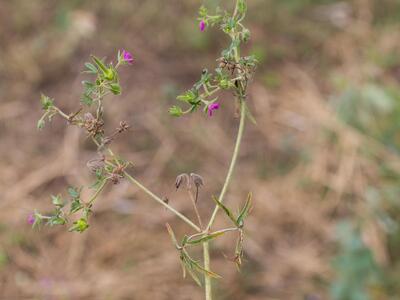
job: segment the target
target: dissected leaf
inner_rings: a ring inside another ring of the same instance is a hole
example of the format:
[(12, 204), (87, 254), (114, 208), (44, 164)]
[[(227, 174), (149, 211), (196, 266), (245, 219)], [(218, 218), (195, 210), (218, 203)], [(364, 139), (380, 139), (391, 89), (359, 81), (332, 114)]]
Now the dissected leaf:
[(69, 187), (67, 191), (68, 191), (68, 193), (72, 198), (76, 198), (80, 197), (80, 190), (78, 188), (74, 187)]
[(226, 214), (233, 222), (238, 227), (237, 220), (234, 216), (232, 212), (223, 204), (214, 196), (212, 196), (212, 198), (221, 209), (223, 209)]
[(108, 74), (109, 70), (102, 61), (95, 56), (91, 55), (93, 56), (91, 56), (92, 58), (95, 63), (104, 74)]
[(226, 232), (214, 232), (216, 233), (211, 233), (205, 236), (192, 240), (188, 240), (186, 243), (186, 244), (193, 245), (203, 243), (220, 236), (224, 234)]
[(173, 106), (169, 108), (169, 114), (175, 117), (179, 117), (183, 115), (183, 113), (182, 109), (178, 106)]
[(238, 216), (236, 223), (241, 227), (243, 226), (243, 222), (244, 220), (247, 216), (251, 207), (252, 197), (252, 193), (250, 192), (247, 197), (247, 198), (246, 202)]
[(91, 63), (87, 62), (86, 64), (85, 62), (85, 66), (87, 69), (87, 71), (85, 71), (86, 73), (95, 74), (98, 72), (97, 68)]
[(221, 278), (221, 276), (211, 271), (207, 270), (204, 268), (196, 261), (189, 256), (185, 250), (183, 250), (183, 253), (185, 258), (191, 267), (193, 269), (210, 277), (215, 278)]
[(83, 208), (83, 206), (78, 198), (76, 199), (75, 199), (71, 202), (70, 213), (74, 213), (78, 211)]
[(89, 224), (88, 224), (86, 219), (84, 218), (82, 218), (74, 222), (72, 227), (68, 229), (70, 230), (68, 231), (74, 231), (82, 233), (83, 232), (89, 227)]
[(47, 96), (43, 94), (41, 94), (40, 103), (41, 101), (42, 108), (43, 110), (47, 110), (51, 107), (54, 106), (54, 100)]
[(190, 262), (188, 262), (184, 257), (182, 261), (185, 267), (185, 268), (194, 281), (200, 286), (202, 286), (201, 282), (197, 275), (193, 269)]
[(58, 196), (51, 195), (51, 197), (53, 205), (60, 207), (63, 207), (65, 204), (61, 196), (62, 195), (56, 195)]
[(121, 86), (117, 83), (111, 83), (110, 86), (110, 91), (115, 95), (120, 95), (121, 93)]
[(89, 107), (93, 104), (93, 99), (90, 95), (86, 94), (83, 94), (81, 97), (81, 102)]

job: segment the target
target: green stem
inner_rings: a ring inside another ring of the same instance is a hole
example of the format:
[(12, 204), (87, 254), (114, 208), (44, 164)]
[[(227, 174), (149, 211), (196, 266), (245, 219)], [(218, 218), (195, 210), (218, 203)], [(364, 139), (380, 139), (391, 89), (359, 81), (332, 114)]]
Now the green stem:
[(102, 191), (105, 187), (107, 182), (107, 180), (104, 180), (96, 191), (90, 199), (87, 204), (87, 205), (91, 205), (96, 199), (98, 196)]
[(62, 111), (62, 110), (55, 106), (54, 107), (54, 108), (58, 113), (60, 115), (67, 120), (69, 120), (69, 116)]
[[(209, 242), (204, 242), (203, 245), (203, 251), (204, 265), (204, 269), (208, 271), (210, 270), (210, 261), (209, 246)], [(205, 283), (205, 299), (208, 300), (212, 300), (212, 290), (211, 277), (206, 274), (204, 275)]]
[[(198, 232), (202, 232), (201, 228), (196, 225), (186, 217), (182, 214), (169, 205), (164, 201), (153, 193), (138, 181), (125, 171), (124, 172), (124, 176), (130, 181), (138, 187), (152, 198), (162, 205), (167, 209), (173, 213), (182, 220), (197, 231)], [(107, 150), (112, 157), (115, 158), (115, 154), (113, 152), (110, 148), (107, 148)], [(99, 144), (95, 138), (92, 138), (93, 142), (99, 147)]]
[[(237, 160), (244, 131), (245, 120), (246, 112), (246, 107), (244, 99), (240, 99), (241, 109), (240, 122), (237, 136), (234, 151), (232, 157), (230, 166), (219, 198), (219, 202), (223, 202), (226, 193), (229, 185), (231, 181), (233, 173)], [(204, 267), (208, 272), (210, 269), (210, 261), (209, 246), (209, 242), (205, 242), (203, 245)], [(212, 300), (212, 291), (211, 278), (205, 274), (205, 292), (206, 300)], [(219, 207), (217, 204), (212, 215), (208, 224), (204, 232), (206, 233), (210, 231), (212, 225), (216, 217)]]
[[(233, 172), (236, 164), (244, 131), (246, 111), (245, 100), (241, 100), (240, 122), (235, 146), (230, 165), (225, 181), (218, 200), (222, 203), (223, 201), (229, 185), (232, 179)], [(212, 215), (208, 224), (205, 231), (209, 231), (216, 217), (219, 207), (217, 204)]]
[(147, 194), (153, 199), (162, 205), (167, 209), (173, 213), (182, 220), (194, 229), (199, 232), (201, 232), (201, 228), (196, 225), (186, 217), (182, 214), (173, 208), (157, 196), (144, 186), (138, 181), (132, 177), (129, 173), (125, 172), (124, 171), (124, 176), (130, 181), (138, 187)]

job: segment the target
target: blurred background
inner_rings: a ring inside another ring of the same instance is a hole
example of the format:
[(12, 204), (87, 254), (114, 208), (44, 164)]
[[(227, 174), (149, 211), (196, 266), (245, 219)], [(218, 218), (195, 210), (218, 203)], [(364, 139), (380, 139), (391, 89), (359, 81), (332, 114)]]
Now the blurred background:
[[(88, 185), (94, 181), (85, 163), (97, 153), (83, 133), (57, 118), (42, 131), (36, 130), (36, 123), (41, 114), (39, 100), (41, 92), (55, 98), (57, 104), (66, 111), (76, 111), (82, 91), (81, 81), (89, 77), (81, 72), (90, 54), (115, 60), (118, 48), (133, 52), (135, 64), (122, 70), (123, 95), (107, 100), (107, 130), (112, 131), (122, 119), (132, 124), (132, 130), (115, 141), (112, 149), (135, 164), (130, 172), (158, 194), (169, 198), (172, 206), (193, 217), (190, 203), (183, 193), (174, 190), (175, 176), (183, 172), (194, 172), (204, 176), (205, 184), (200, 193), (199, 206), (203, 215), (210, 215), (213, 205), (210, 195), (218, 193), (227, 169), (238, 124), (231, 98), (227, 94), (213, 119), (199, 113), (176, 119), (166, 113), (177, 95), (190, 87), (198, 79), (203, 68), (213, 69), (221, 51), (228, 43), (227, 37), (213, 29), (200, 33), (196, 19), (198, 7), (203, 3), (210, 7), (231, 6), (233, 1), (123, 0), (114, 1), (48, 0), (0, 0), (0, 299), (120, 300), (131, 299), (202, 299), (204, 292), (189, 279), (183, 279), (178, 256), (164, 228), (168, 221), (180, 236), (189, 229), (141, 192), (126, 182), (108, 188), (95, 205), (90, 228), (84, 234), (68, 233), (64, 226), (32, 231), (26, 217), (36, 208), (44, 212), (52, 208), (50, 194), (65, 193), (67, 186)], [(255, 207), (246, 224), (245, 260), (241, 273), (223, 255), (231, 256), (235, 245), (229, 236), (214, 243), (212, 269), (224, 277), (214, 282), (216, 299), (271, 299), (338, 300), (400, 299), (400, 137), (397, 131), (400, 127), (400, 2), (396, 0), (249, 0), (249, 13), (245, 24), (252, 30), (252, 39), (243, 52), (256, 55), (260, 63), (249, 93), (249, 103), (258, 124), (248, 123), (235, 177), (227, 198), (230, 207), (236, 209), (244, 202), (248, 191), (253, 191)], [(227, 225), (226, 218), (220, 217), (215, 228)]]

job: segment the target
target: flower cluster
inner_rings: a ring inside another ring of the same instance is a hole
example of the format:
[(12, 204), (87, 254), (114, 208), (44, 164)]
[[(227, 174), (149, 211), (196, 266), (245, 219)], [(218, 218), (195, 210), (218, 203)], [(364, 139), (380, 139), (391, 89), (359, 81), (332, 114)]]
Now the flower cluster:
[(220, 26), (224, 32), (231, 38), (230, 46), (221, 52), (221, 57), (217, 59), (219, 63), (213, 74), (206, 69), (204, 69), (199, 80), (195, 83), (191, 89), (178, 96), (177, 100), (187, 105), (187, 109), (184, 109), (180, 106), (172, 106), (169, 110), (170, 114), (177, 117), (196, 111), (198, 108), (203, 107), (203, 111), (211, 117), (215, 110), (219, 109), (220, 105), (217, 93), (223, 90), (231, 90), (240, 102), (245, 100), (248, 83), (256, 67), (257, 62), (254, 56), (239, 57), (239, 50), (240, 44), (248, 41), (250, 36), (249, 30), (243, 26), (242, 21), (245, 15), (247, 8), (246, 4), (244, 0), (238, 0), (234, 14), (232, 15), (225, 11), (218, 9), (215, 15), (210, 15), (204, 6), (200, 7), (199, 18), (199, 27), (201, 31), (204, 31), (207, 25), (214, 26)]
[[(46, 120), (50, 121), (57, 115), (67, 120), (70, 125), (77, 126), (85, 130), (87, 134), (98, 148), (98, 152), (105, 151), (116, 136), (128, 130), (130, 126), (126, 121), (121, 121), (118, 128), (109, 135), (105, 134), (103, 111), (103, 102), (106, 96), (110, 94), (115, 95), (121, 95), (121, 88), (119, 83), (118, 68), (122, 65), (132, 64), (134, 60), (132, 54), (125, 50), (118, 52), (116, 66), (112, 63), (107, 64), (96, 56), (92, 56), (92, 61), (85, 63), (85, 73), (97, 76), (94, 81), (83, 81), (84, 90), (81, 100), (81, 106), (76, 112), (69, 114), (63, 112), (60, 108), (56, 106), (54, 100), (44, 95), (41, 96), (41, 102), (44, 113), (38, 122), (38, 128), (43, 129)], [(60, 195), (55, 196), (51, 196), (54, 207), (54, 211), (49, 215), (43, 215), (37, 212), (28, 216), (28, 223), (36, 227), (42, 225), (64, 225), (70, 223), (70, 219), (73, 215), (80, 214), (79, 218), (73, 222), (70, 231), (84, 232), (89, 226), (88, 219), (92, 211), (92, 207), (93, 203), (104, 188), (107, 182), (117, 184), (124, 176), (125, 170), (130, 164), (117, 157), (108, 149), (108, 156), (102, 154), (100, 158), (93, 158), (87, 164), (88, 168), (96, 175), (96, 182), (88, 188), (94, 189), (93, 196), (86, 201), (81, 198), (81, 192), (83, 188), (70, 187), (68, 190), (69, 199), (66, 199)]]

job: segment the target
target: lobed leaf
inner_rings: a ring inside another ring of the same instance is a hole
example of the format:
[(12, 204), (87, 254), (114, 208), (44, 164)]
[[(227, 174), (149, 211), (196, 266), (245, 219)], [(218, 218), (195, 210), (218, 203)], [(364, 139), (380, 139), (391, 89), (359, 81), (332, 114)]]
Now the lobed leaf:
[(192, 240), (187, 240), (185, 244), (194, 245), (206, 242), (213, 239), (223, 235), (226, 232), (214, 232), (216, 233), (211, 233), (205, 236)]
[(247, 197), (247, 199), (244, 206), (243, 207), (236, 221), (237, 225), (238, 223), (239, 227), (241, 227), (243, 226), (243, 222), (244, 220), (247, 216), (251, 207), (252, 197), (252, 193), (250, 192)]
[(237, 220), (234, 216), (232, 212), (223, 204), (214, 196), (212, 196), (212, 198), (221, 209), (223, 209), (226, 214), (233, 222), (237, 227), (238, 225)]
[(87, 62), (86, 64), (85, 62), (85, 66), (87, 69), (87, 71), (84, 71), (85, 73), (96, 74), (98, 73), (98, 71), (96, 67), (91, 63)]

